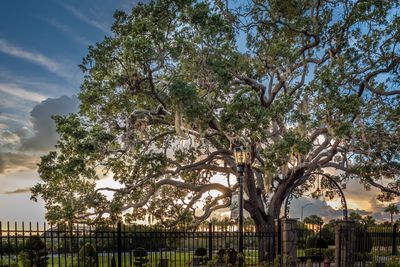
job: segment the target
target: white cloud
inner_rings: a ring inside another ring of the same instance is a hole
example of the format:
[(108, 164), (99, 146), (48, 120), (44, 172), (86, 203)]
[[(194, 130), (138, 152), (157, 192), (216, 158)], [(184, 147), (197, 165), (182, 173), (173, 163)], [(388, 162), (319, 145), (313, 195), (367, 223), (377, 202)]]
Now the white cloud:
[(51, 98), (47, 99), (34, 107), (30, 113), (31, 119), (34, 135), (27, 139), (23, 140), (21, 147), (21, 151), (47, 151), (53, 148), (55, 144), (59, 138), (58, 134), (56, 133), (55, 124), (51, 116), (54, 115), (64, 115), (76, 112), (78, 111), (79, 101), (76, 96), (71, 97), (63, 96), (55, 99)]
[(5, 130), (0, 132), (0, 148), (9, 147), (13, 147), (19, 145), (21, 141), (20, 138), (17, 134), (7, 130)]
[[(16, 173), (23, 172), (29, 170), (36, 169), (37, 167), (37, 163), (39, 162), (39, 158), (35, 155), (31, 155), (19, 153), (13, 153), (8, 152), (4, 153), (0, 153), (0, 176), (13, 174)], [(3, 189), (5, 185), (3, 180), (2, 187)], [(8, 182), (13, 183), (11, 180)]]
[(88, 17), (88, 15), (83, 13), (72, 6), (68, 5), (63, 5), (63, 7), (76, 17), (81, 20), (90, 25), (104, 32), (105, 33), (109, 33), (109, 27), (106, 23), (96, 20), (92, 18)]
[(20, 87), (28, 88), (32, 91), (42, 92), (46, 92), (46, 96), (47, 95), (55, 97), (63, 94), (70, 95), (77, 92), (77, 88), (78, 86), (67, 84), (63, 82), (57, 83), (51, 82), (48, 78), (44, 77), (20, 75), (15, 74), (7, 69), (0, 66), (0, 79), (3, 83), (10, 84), (14, 84)]
[(28, 51), (8, 42), (4, 39), (0, 39), (0, 52), (32, 62), (43, 67), (49, 71), (57, 75), (62, 78), (69, 80), (74, 76), (69, 73), (65, 72), (63, 67), (59, 63), (54, 60), (49, 58), (38, 52), (34, 52)]
[(27, 123), (26, 118), (20, 116), (15, 114), (5, 113), (0, 113), (0, 121), (5, 122), (14, 122), (19, 124), (26, 125)]
[(79, 43), (84, 45), (87, 46), (92, 43), (91, 41), (86, 38), (75, 33), (73, 29), (72, 29), (68, 26), (57, 21), (57, 20), (53, 18), (51, 19), (42, 19), (50, 25), (62, 31), (69, 36)]
[(15, 84), (1, 84), (0, 82), (0, 92), (1, 92), (24, 99), (29, 101), (36, 102), (40, 102), (48, 98), (49, 97), (35, 92), (29, 91), (20, 87)]

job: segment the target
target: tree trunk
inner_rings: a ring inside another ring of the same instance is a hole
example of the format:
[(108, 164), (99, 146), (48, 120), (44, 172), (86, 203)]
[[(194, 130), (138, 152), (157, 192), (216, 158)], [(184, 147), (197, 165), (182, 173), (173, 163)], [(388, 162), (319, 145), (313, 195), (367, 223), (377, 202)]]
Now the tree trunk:
[(256, 231), (258, 238), (258, 248), (259, 262), (271, 262), (274, 258), (276, 253), (275, 248), (275, 237), (274, 239), (275, 234), (273, 222), (266, 222), (265, 224), (261, 225), (256, 225)]
[(303, 176), (303, 172), (299, 172), (286, 178), (279, 184), (274, 193), (268, 206), (267, 212), (265, 212), (264, 205), (262, 202), (261, 193), (255, 188), (254, 177), (251, 172), (248, 172), (245, 178), (245, 189), (249, 199), (244, 203), (244, 207), (249, 213), (255, 223), (259, 244), (258, 249), (260, 262), (269, 262), (273, 261), (277, 253), (277, 238), (278, 238), (275, 227), (275, 220), (279, 218), (282, 205), (288, 194), (291, 190), (295, 181)]
[(258, 248), (259, 262), (271, 262), (275, 257), (277, 253), (276, 244), (277, 238), (275, 226), (275, 222), (274, 220), (279, 218), (279, 212), (275, 212), (276, 217), (268, 215), (263, 211), (252, 205), (248, 203), (250, 205), (245, 205), (246, 209), (250, 214), (255, 224), (256, 228), (256, 232), (258, 239)]
[(260, 262), (271, 261), (274, 257), (274, 218), (268, 216), (265, 210), (260, 189), (256, 187), (255, 177), (254, 174), (250, 168), (248, 168), (245, 176), (244, 187), (248, 200), (244, 201), (244, 209), (248, 211), (255, 224), (256, 228), (256, 233), (258, 237), (258, 252)]

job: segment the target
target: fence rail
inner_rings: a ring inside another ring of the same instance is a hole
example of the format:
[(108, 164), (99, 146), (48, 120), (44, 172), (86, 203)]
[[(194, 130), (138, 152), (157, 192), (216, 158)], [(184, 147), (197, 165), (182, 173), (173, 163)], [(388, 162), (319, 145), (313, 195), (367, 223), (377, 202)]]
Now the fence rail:
[[(162, 267), (193, 266), (203, 266), (207, 264), (213, 264), (213, 266), (222, 266), (228, 263), (237, 263), (240, 256), (237, 252), (239, 236), (237, 232), (231, 229), (214, 227), (210, 225), (197, 231), (191, 231), (175, 229), (164, 229), (146, 226), (128, 225), (101, 226), (96, 227), (84, 225), (75, 225), (71, 227), (65, 225), (51, 226), (35, 224), (12, 224), (0, 225), (1, 232), (0, 253), (0, 266), (34, 266), (38, 267), (51, 266), (67, 267), (80, 266), (158, 266)], [(256, 233), (253, 228), (244, 233), (244, 258), (246, 266), (256, 266), (260, 263), (259, 256), (259, 243), (261, 239), (273, 238), (273, 233)]]
[(319, 266), (327, 257), (333, 264), (335, 255), (335, 232), (330, 233), (322, 224), (308, 224), (298, 223), (297, 246), (297, 252), (298, 266), (308, 266), (306, 261), (311, 262), (318, 263)]
[(353, 255), (355, 263), (359, 266), (365, 266), (369, 262), (385, 263), (391, 261), (395, 256), (400, 255), (400, 230), (397, 224), (392, 225), (394, 226), (388, 227), (364, 227), (360, 226), (356, 227), (354, 234), (355, 234), (355, 252)]
[[(190, 231), (186, 229), (168, 229), (149, 226), (127, 225), (98, 226), (78, 225), (69, 226), (61, 225), (0, 223), (0, 266), (44, 267), (49, 266), (67, 267), (82, 266), (92, 267), (99, 266), (111, 267), (140, 266), (176, 267), (185, 266), (225, 266), (229, 263), (238, 263), (240, 257), (244, 257), (245, 266), (272, 266), (272, 259), (281, 259), (274, 263), (282, 266), (282, 257), (276, 257), (281, 251), (282, 243), (290, 241), (284, 239), (279, 227), (264, 233), (257, 233), (254, 228), (248, 226), (244, 236), (244, 255), (237, 255), (238, 248), (239, 234), (235, 228), (229, 227), (218, 227), (210, 224), (195, 231)], [(315, 266), (323, 266), (322, 262), (327, 258), (333, 263), (338, 254), (342, 258), (342, 253), (335, 252), (351, 247), (352, 266), (367, 266), (371, 263), (386, 263), (396, 258), (400, 253), (400, 232), (398, 226), (388, 227), (365, 227), (358, 225), (350, 232), (346, 229), (324, 225), (306, 225), (300, 222), (297, 227), (296, 244), (297, 266), (309, 266), (310, 262)], [(261, 258), (268, 258), (268, 262), (262, 262)], [(353, 240), (350, 244), (346, 244), (346, 240)]]

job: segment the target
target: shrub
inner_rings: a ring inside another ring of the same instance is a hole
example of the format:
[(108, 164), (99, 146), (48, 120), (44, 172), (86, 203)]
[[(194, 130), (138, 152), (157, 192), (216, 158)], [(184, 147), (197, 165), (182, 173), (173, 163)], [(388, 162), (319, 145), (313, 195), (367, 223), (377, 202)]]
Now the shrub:
[(227, 249), (226, 254), (227, 258), (226, 262), (230, 264), (235, 264), (237, 260), (238, 254), (236, 250), (232, 248), (228, 248), (230, 249)]
[(197, 248), (195, 252), (195, 256), (197, 256), (202, 257), (207, 256), (207, 252), (206, 248), (200, 247), (201, 248)]
[(33, 267), (31, 266), (40, 267), (47, 267), (47, 253), (45, 249), (45, 243), (37, 236), (33, 236), (28, 239), (20, 253), (18, 253), (18, 260), (20, 264), (20, 266), (25, 267)]
[(312, 248), (328, 248), (328, 246), (324, 239), (321, 238), (317, 236), (311, 236), (307, 238), (306, 243), (306, 247), (307, 249)]
[(364, 252), (356, 252), (355, 251), (354, 256), (355, 261), (369, 261), (373, 260), (373, 255), (372, 253)]
[(93, 267), (97, 265), (96, 264), (97, 253), (94, 247), (90, 243), (86, 243), (80, 250), (79, 253), (80, 261), (80, 265), (89, 267)]
[(321, 250), (318, 248), (309, 248), (304, 250), (305, 256), (305, 257), (309, 259), (310, 258), (318, 261), (322, 261), (323, 259), (327, 257), (332, 261), (334, 260), (335, 254), (335, 249), (322, 248)]
[(147, 250), (146, 252), (145, 248), (139, 247), (135, 249), (134, 252), (134, 257), (146, 257), (147, 255)]
[(400, 267), (400, 257), (394, 257), (390, 259), (390, 261), (386, 263), (386, 267)]
[(217, 258), (219, 263), (223, 263), (224, 262), (224, 258), (226, 253), (225, 249), (222, 249), (222, 248), (218, 250), (217, 254)]
[(329, 226), (326, 227), (324, 226), (321, 231), (322, 238), (326, 241), (327, 245), (335, 245), (335, 235), (334, 228)]

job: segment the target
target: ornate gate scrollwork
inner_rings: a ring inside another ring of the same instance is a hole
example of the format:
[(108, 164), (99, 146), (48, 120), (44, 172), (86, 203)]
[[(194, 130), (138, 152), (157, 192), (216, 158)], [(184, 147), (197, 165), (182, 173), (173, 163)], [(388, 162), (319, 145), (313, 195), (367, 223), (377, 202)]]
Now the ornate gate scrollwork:
[(343, 192), (341, 188), (337, 182), (331, 177), (325, 173), (317, 172), (318, 173), (313, 173), (302, 176), (301, 178), (297, 180), (288, 192), (287, 195), (285, 202), (284, 213), (284, 217), (287, 218), (289, 217), (290, 208), (290, 204), (293, 199), (294, 195), (293, 194), (293, 190), (307, 181), (310, 176), (315, 175), (320, 175), (327, 179), (327, 181), (337, 189), (341, 199), (341, 203), (343, 212), (343, 219), (346, 220), (348, 219), (347, 203)]

